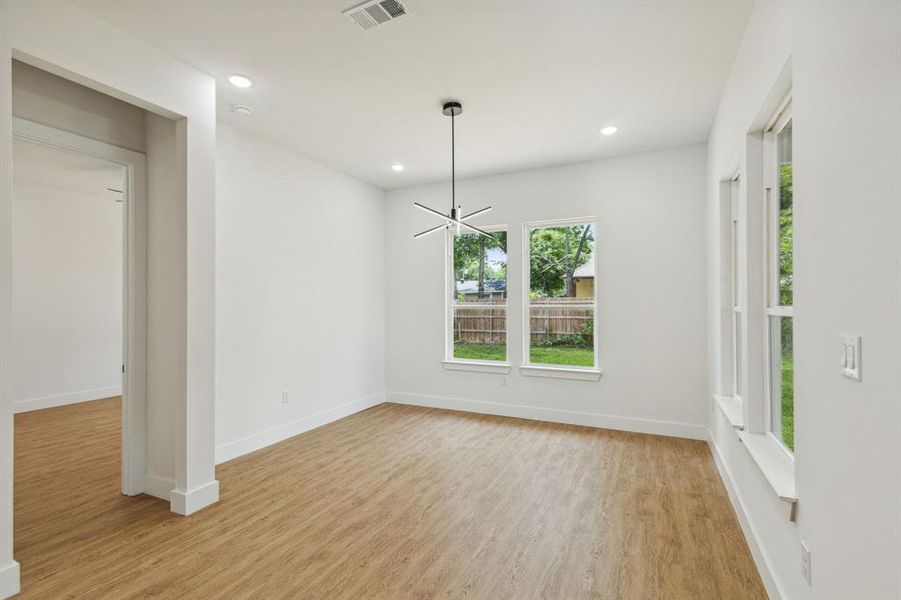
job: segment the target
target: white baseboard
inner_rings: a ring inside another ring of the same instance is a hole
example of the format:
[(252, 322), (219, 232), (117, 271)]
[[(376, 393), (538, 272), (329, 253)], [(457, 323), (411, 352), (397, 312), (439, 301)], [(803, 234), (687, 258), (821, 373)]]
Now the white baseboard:
[(107, 398), (122, 395), (122, 385), (74, 392), (43, 397), (20, 400), (13, 401), (13, 410), (16, 414), (25, 412), (61, 406), (82, 402)]
[(20, 591), (20, 569), (19, 565), (15, 560), (10, 563), (0, 566), (0, 600), (14, 596)]
[(709, 432), (708, 444), (716, 466), (731, 502), (759, 573), (770, 598), (774, 600), (780, 600), (785, 597), (775, 579), (767, 557), (759, 543), (757, 533), (749, 518), (744, 504), (733, 479), (714, 440), (714, 436)]
[(143, 493), (167, 501), (171, 501), (171, 493), (175, 487), (175, 483), (172, 479), (161, 477), (156, 475), (146, 474), (144, 478), (144, 489)]
[(180, 515), (187, 516), (219, 501), (219, 483), (216, 479), (203, 485), (188, 491), (183, 491), (176, 489), (172, 490), (170, 494), (170, 510)]
[(458, 398), (396, 392), (388, 392), (387, 397), (389, 402), (486, 414), (618, 430), (683, 438), (702, 440), (707, 440), (707, 430), (705, 426), (686, 423), (617, 416), (521, 405), (516, 405)]
[(383, 403), (385, 397), (383, 393), (378, 393), (345, 404), (310, 415), (216, 447), (215, 457), (216, 465), (243, 455), (263, 448), (345, 417)]

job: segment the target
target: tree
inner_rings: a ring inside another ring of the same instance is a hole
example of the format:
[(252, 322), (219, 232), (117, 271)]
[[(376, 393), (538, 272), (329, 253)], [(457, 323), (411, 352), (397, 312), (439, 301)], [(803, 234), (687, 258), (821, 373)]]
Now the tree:
[(576, 269), (589, 261), (592, 257), (594, 237), (593, 227), (589, 225), (577, 225), (534, 229), (530, 235), (530, 267), (531, 295), (539, 297), (558, 297), (574, 295), (574, 273)]
[(485, 280), (506, 280), (506, 261), (499, 263), (494, 262), (489, 259), (490, 251), (495, 250), (506, 253), (507, 234), (504, 230), (492, 234), (491, 238), (486, 237), (479, 234), (461, 234), (454, 237), (454, 276), (456, 281), (478, 280), (478, 296), (480, 300), (484, 295)]

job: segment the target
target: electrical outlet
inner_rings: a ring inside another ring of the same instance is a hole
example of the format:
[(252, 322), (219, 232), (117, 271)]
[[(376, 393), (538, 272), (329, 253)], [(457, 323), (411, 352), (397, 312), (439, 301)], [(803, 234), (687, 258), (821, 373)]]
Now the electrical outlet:
[(848, 336), (843, 334), (841, 337), (842, 350), (840, 358), (840, 364), (841, 374), (846, 377), (859, 381), (861, 378), (861, 336), (857, 335)]
[(284, 405), (288, 404), (288, 390), (283, 390), (282, 393), (282, 404)]
[(804, 579), (808, 585), (811, 585), (811, 553), (805, 542), (801, 540), (801, 572)]

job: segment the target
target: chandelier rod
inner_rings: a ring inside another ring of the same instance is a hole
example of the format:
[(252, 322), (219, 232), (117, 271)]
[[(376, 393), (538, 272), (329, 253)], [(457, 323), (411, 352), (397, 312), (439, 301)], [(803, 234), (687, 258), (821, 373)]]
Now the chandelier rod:
[(451, 110), (452, 128), (452, 201), (451, 214), (454, 216), (456, 207), (455, 198), (455, 111)]

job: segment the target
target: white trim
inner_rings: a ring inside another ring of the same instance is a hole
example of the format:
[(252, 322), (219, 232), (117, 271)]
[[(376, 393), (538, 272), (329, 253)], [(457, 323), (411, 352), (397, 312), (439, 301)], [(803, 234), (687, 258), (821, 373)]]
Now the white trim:
[(54, 395), (50, 396), (33, 398), (14, 401), (13, 410), (15, 414), (84, 402), (108, 398), (122, 395), (122, 386), (113, 386), (109, 387), (93, 389)]
[(125, 190), (123, 206), (123, 362), (125, 369), (123, 380), (122, 427), (121, 487), (124, 495), (142, 494), (146, 464), (146, 286), (147, 279), (146, 240), (146, 158), (144, 154), (13, 116), (12, 121), (13, 138), (67, 151), (90, 155), (125, 167)]
[(781, 446), (767, 433), (751, 433), (741, 430), (738, 434), (739, 438), (773, 490), (780, 499), (789, 503), (796, 503), (798, 499), (795, 487), (795, 473), (794, 462)]
[(508, 374), (511, 369), (511, 364), (492, 361), (478, 361), (444, 360), (442, 363), (444, 370), (502, 374)]
[(238, 457), (274, 444), (348, 416), (375, 406), (384, 402), (385, 393), (376, 393), (293, 421), (229, 442), (216, 446), (216, 464), (220, 464)]
[(714, 441), (714, 436), (710, 434), (708, 444), (715, 464), (733, 507), (759, 573), (770, 598), (774, 600), (780, 600), (786, 597), (772, 574), (776, 571), (770, 567), (770, 561), (761, 544), (757, 532), (750, 519), (749, 514), (733, 478), (717, 445)]
[[(456, 363), (477, 362), (482, 361), (455, 361), (454, 356), (454, 308), (462, 306), (466, 308), (503, 307), (505, 311), (505, 329), (504, 336), (506, 349), (509, 355), (508, 341), (510, 326), (507, 310), (509, 303), (509, 268), (505, 282), (505, 304), (482, 304), (476, 303), (460, 305), (455, 305), (453, 293), (455, 286), (454, 242), (457, 231), (457, 227), (448, 227), (445, 236), (445, 295), (445, 342), (444, 363), (452, 362)], [(509, 267), (509, 224), (480, 226), (480, 228), (490, 233), (501, 231), (507, 233), (507, 239), (504, 251), (506, 260)], [(468, 231), (459, 233), (461, 235), (479, 235)], [(461, 369), (456, 370), (468, 370), (479, 371), (476, 369)]]
[(219, 481), (214, 479), (214, 480), (188, 491), (173, 489), (170, 494), (170, 510), (175, 513), (184, 516), (190, 515), (212, 504), (218, 502), (219, 498)]
[(598, 381), (603, 373), (600, 369), (589, 368), (563, 367), (532, 364), (519, 366), (519, 370), (524, 376), (593, 381)]
[(0, 567), (0, 599), (9, 598), (19, 593), (20, 589), (20, 566), (18, 562), (13, 561)]
[(13, 561), (0, 567), (0, 599), (12, 597), (20, 592), (20, 566), (17, 561)]
[[(521, 242), (522, 294), (521, 298), (522, 312), (521, 328), (522, 326), (521, 371), (524, 375), (546, 376), (554, 377), (536, 369), (545, 370), (549, 365), (531, 362), (531, 329), (530, 232), (536, 229), (585, 224), (592, 226), (595, 237), (592, 258), (597, 254), (597, 239), (598, 225), (596, 216), (589, 217), (569, 218), (526, 222), (522, 223)], [(593, 323), (593, 371), (600, 377), (600, 347), (597, 323), (598, 319), (598, 289), (600, 261), (594, 260), (594, 282), (592, 303), (584, 303), (583, 308), (591, 307)], [(561, 378), (585, 379), (584, 376), (569, 377), (565, 375), (557, 375)], [(553, 366), (549, 367), (561, 371), (563, 370)]]
[(718, 395), (712, 395), (715, 402), (732, 426), (736, 429), (743, 429), (743, 409), (742, 402), (738, 397)]
[(150, 474), (146, 474), (144, 478), (144, 494), (156, 497), (169, 502), (171, 499), (171, 494), (175, 487), (175, 483), (173, 479)]
[(477, 400), (400, 392), (388, 391), (386, 401), (401, 404), (428, 407), (557, 423), (561, 423), (616, 430), (690, 439), (706, 440), (708, 433), (704, 425), (629, 417), (520, 405), (507, 404)]

